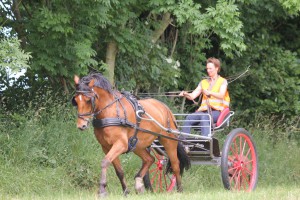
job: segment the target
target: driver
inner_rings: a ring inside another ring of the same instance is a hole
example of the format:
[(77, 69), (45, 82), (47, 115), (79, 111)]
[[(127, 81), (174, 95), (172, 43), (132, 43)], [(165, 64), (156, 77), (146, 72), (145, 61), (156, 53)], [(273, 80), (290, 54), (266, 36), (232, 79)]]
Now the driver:
[(212, 124), (216, 122), (222, 110), (229, 107), (230, 99), (229, 94), (227, 90), (228, 83), (226, 79), (220, 76), (218, 73), (221, 69), (221, 64), (219, 59), (213, 58), (207, 59), (206, 63), (206, 67), (207, 73), (209, 77), (207, 79), (203, 79), (198, 85), (194, 91), (190, 93), (183, 91), (178, 96), (183, 96), (190, 100), (194, 100), (196, 98), (201, 94), (203, 95), (201, 104), (198, 110), (194, 113), (187, 115), (186, 119), (183, 125), (182, 132), (186, 133), (190, 133), (191, 129), (191, 126), (198, 124), (200, 119), (201, 135), (208, 136), (210, 132), (210, 128), (209, 123), (210, 124), (208, 113), (211, 115), (213, 121), (210, 123)]

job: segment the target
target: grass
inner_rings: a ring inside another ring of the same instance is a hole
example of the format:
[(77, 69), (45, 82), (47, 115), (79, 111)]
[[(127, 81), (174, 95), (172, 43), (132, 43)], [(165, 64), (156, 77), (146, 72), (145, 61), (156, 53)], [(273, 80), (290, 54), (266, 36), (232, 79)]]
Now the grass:
[[(51, 118), (41, 113), (35, 114), (34, 117), (19, 116), (17, 122), (8, 129), (1, 129), (5, 126), (0, 126), (0, 170), (1, 174), (0, 183), (0, 199), (96, 199), (97, 190), (100, 171), (100, 165), (103, 154), (101, 149), (92, 132), (92, 128), (85, 132), (81, 132), (76, 129), (74, 118), (75, 114), (70, 108), (64, 107), (52, 112)], [(276, 131), (276, 127), (265, 129), (257, 127), (251, 127), (252, 132), (257, 148), (259, 163), (259, 179), (256, 191), (249, 193), (227, 191), (223, 189), (220, 172), (220, 167), (212, 166), (192, 166), (191, 170), (185, 173), (183, 179), (184, 193), (158, 194), (147, 193), (140, 195), (134, 194), (134, 182), (133, 178), (141, 165), (140, 160), (133, 153), (122, 155), (121, 159), (131, 194), (126, 198), (122, 197), (121, 187), (112, 167), (108, 171), (108, 190), (110, 195), (107, 199), (178, 199), (300, 199), (300, 148), (297, 140), (290, 140), (284, 137), (273, 142), (272, 137)], [(226, 135), (220, 135), (220, 142), (224, 139)]]
[[(112, 193), (105, 199), (109, 200), (113, 200), (117, 199), (122, 200), (138, 200), (142, 199), (147, 200), (173, 200), (196, 199), (207, 200), (216, 199), (229, 200), (233, 199), (246, 200), (266, 200), (264, 199), (273, 200), (300, 200), (300, 191), (299, 187), (294, 187), (267, 187), (259, 188), (253, 192), (249, 193), (241, 192), (236, 192), (228, 191), (221, 189), (215, 189), (205, 188), (205, 190), (187, 191), (180, 193), (172, 192), (174, 193), (167, 193), (159, 194), (147, 193), (136, 195), (138, 194), (130, 194), (126, 197), (125, 197), (118, 193)], [(46, 193), (42, 195), (38, 195), (12, 196), (1, 196), (0, 194), (0, 199), (23, 200), (35, 200), (33, 199), (42, 200), (70, 200), (68, 199), (77, 200), (93, 200), (97, 199), (95, 192), (91, 191), (78, 191), (72, 190), (67, 193), (63, 193), (59, 191), (52, 193)]]

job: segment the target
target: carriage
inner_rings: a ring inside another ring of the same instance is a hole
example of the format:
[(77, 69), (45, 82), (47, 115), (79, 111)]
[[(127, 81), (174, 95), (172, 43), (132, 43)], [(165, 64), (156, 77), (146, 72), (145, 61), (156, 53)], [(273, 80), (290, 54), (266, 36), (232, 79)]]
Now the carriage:
[(99, 191), (99, 197), (107, 196), (107, 168), (112, 164), (121, 183), (124, 195), (129, 193), (124, 174), (119, 157), (123, 153), (133, 152), (143, 160), (141, 168), (135, 177), (135, 189), (137, 193), (142, 193), (147, 188), (153, 191), (172, 191), (175, 185), (177, 186), (177, 191), (182, 192), (183, 190), (181, 177), (184, 170), (189, 169), (191, 164), (199, 165), (204, 164), (216, 165), (221, 167), (222, 181), (226, 189), (252, 191), (256, 187), (258, 176), (258, 160), (255, 145), (251, 136), (245, 129), (241, 128), (233, 129), (228, 135), (224, 143), (222, 151), (220, 151), (218, 139), (214, 135), (229, 125), (230, 119), (235, 113), (227, 108), (222, 111), (216, 124), (212, 124), (210, 115), (208, 115), (210, 132), (208, 136), (202, 136), (199, 132), (202, 126), (198, 125), (192, 126), (194, 134), (188, 134), (180, 131), (186, 118), (186, 114), (173, 114), (167, 105), (155, 99), (147, 99), (137, 100), (134, 96), (127, 92), (122, 93), (113, 89), (109, 82), (100, 74), (92, 74), (80, 79), (76, 75), (74, 79), (76, 86), (76, 93), (72, 100), (73, 105), (77, 107), (77, 127), (81, 130), (85, 130), (88, 126), (91, 119), (93, 121), (94, 133), (104, 152), (105, 156), (101, 163), (101, 173)]
[[(175, 131), (174, 133), (180, 135), (184, 135), (185, 139), (180, 141), (186, 146), (188, 156), (191, 160), (192, 165), (213, 165), (221, 167), (221, 175), (223, 184), (225, 189), (232, 190), (253, 191), (256, 186), (258, 178), (258, 162), (255, 144), (252, 137), (249, 132), (242, 128), (238, 128), (234, 129), (228, 134), (224, 143), (222, 151), (219, 146), (219, 140), (215, 137), (217, 133), (224, 131), (225, 127), (229, 127), (230, 123), (230, 118), (235, 114), (226, 107), (221, 113), (216, 123), (212, 125), (209, 113), (201, 115), (208, 115), (209, 121), (209, 127), (212, 127), (208, 136), (209, 137), (201, 136), (201, 125), (200, 121), (190, 128), (193, 128), (192, 134), (187, 134)], [(166, 191), (168, 192), (173, 191), (176, 181), (174, 174), (167, 174), (165, 169), (168, 158), (163, 146), (159, 142), (157, 139), (152, 144), (150, 150), (156, 159), (155, 163), (150, 170), (150, 180), (155, 192), (159, 192)], [(179, 114), (175, 114), (179, 128), (182, 128), (188, 114), (177, 113)]]

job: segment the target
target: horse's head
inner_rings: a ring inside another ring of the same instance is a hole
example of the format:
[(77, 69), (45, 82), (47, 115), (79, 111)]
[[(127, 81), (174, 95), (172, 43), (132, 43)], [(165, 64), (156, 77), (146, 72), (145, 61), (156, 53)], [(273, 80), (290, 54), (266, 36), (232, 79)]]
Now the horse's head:
[[(115, 101), (109, 99), (109, 97), (113, 98), (113, 90), (111, 85), (108, 80), (99, 73), (93, 73), (87, 76), (86, 76), (81, 79), (75, 75), (74, 80), (76, 87), (76, 93), (72, 100), (72, 104), (77, 107), (78, 115), (77, 123), (77, 127), (81, 130), (85, 130), (88, 126), (91, 119), (101, 113), (105, 109), (112, 105)], [(99, 96), (101, 96), (101, 101), (99, 101)]]
[(80, 79), (79, 77), (75, 75), (74, 78), (75, 83), (76, 87), (76, 93), (74, 97), (72, 99), (72, 104), (77, 107), (78, 115), (77, 122), (77, 126), (80, 130), (84, 130), (89, 127), (88, 126), (91, 119), (93, 118), (96, 111), (96, 99), (98, 99), (98, 95), (95, 92), (93, 87), (94, 85), (94, 79), (87, 83), (88, 82), (83, 82), (79, 83)]

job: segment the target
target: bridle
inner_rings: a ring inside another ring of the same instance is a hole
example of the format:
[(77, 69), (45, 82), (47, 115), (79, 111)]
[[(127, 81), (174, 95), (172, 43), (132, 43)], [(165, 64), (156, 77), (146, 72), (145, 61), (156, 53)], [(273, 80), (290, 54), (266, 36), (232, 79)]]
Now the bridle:
[[(76, 89), (75, 95), (72, 99), (72, 104), (73, 106), (77, 106), (77, 102), (75, 101), (75, 97), (79, 95), (82, 95), (90, 98), (91, 100), (92, 108), (90, 112), (83, 113), (79, 113), (78, 112), (77, 117), (83, 120), (88, 122), (89, 123), (91, 118), (93, 118), (94, 118), (99, 114), (104, 111), (104, 110), (112, 105), (116, 102), (120, 100), (123, 96), (122, 94), (120, 97), (116, 97), (118, 96), (114, 95), (114, 100), (105, 106), (101, 109), (97, 111), (96, 109), (96, 105), (95, 100), (98, 99), (99, 99), (99, 97), (92, 88), (91, 92), (90, 90), (85, 91), (77, 90)], [(87, 116), (90, 117), (90, 118), (86, 119), (87, 118), (83, 118)]]

